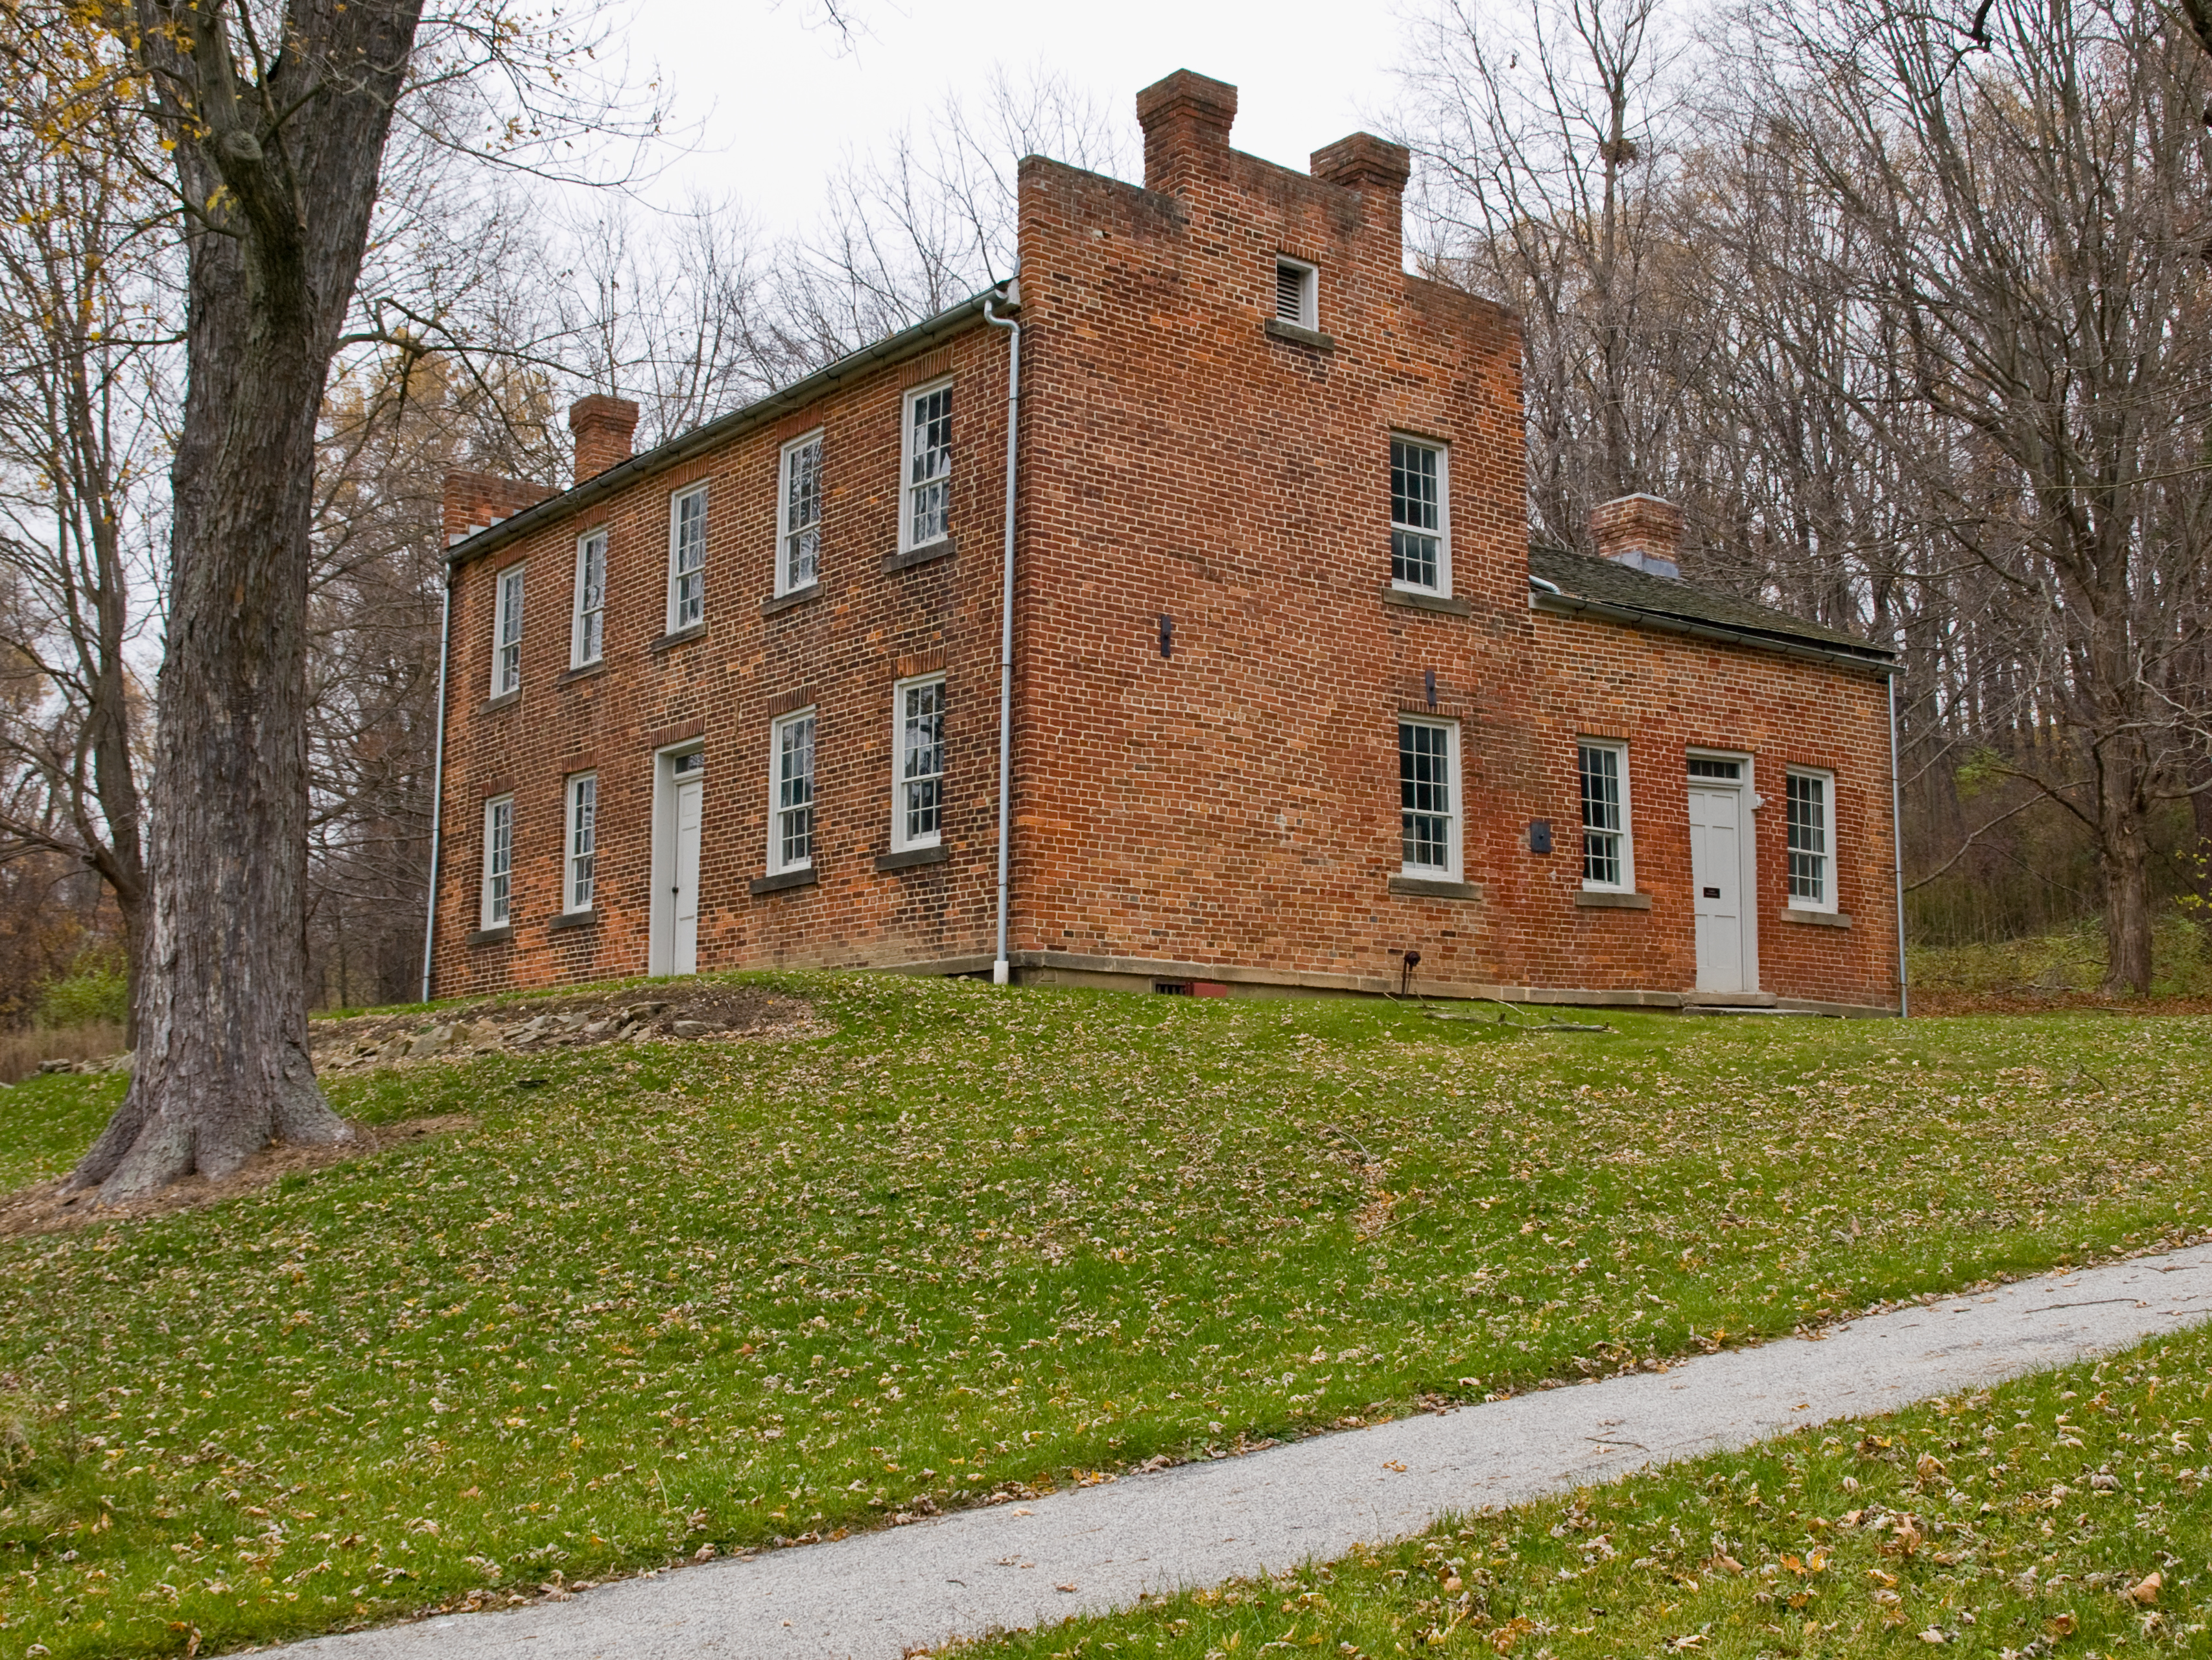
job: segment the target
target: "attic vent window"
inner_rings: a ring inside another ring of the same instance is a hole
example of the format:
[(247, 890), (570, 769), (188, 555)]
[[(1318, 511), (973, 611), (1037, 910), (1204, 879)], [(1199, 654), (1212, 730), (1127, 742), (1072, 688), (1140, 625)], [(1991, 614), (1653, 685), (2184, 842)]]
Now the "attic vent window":
[(1317, 329), (1317, 271), (1313, 265), (1280, 256), (1276, 262), (1276, 289), (1275, 316), (1278, 320), (1304, 329)]

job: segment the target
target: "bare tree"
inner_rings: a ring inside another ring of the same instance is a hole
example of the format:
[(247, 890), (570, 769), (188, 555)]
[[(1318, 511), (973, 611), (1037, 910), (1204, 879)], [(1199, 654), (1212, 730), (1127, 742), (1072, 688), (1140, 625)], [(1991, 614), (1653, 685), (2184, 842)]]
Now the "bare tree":
[(0, 859), (27, 852), (58, 856), (97, 874), (116, 899), (134, 987), (141, 967), (148, 895), (141, 806), (144, 697), (132, 656), (146, 622), (157, 479), (174, 404), (169, 368), (175, 335), (166, 313), (173, 264), (129, 161), (111, 141), (50, 149), (38, 128), (56, 89), (40, 85), (0, 110), (0, 569), (13, 578), (14, 603), (0, 609), (0, 672), (18, 690), (0, 707), (0, 765), (15, 781), (0, 805)]
[[(2207, 86), (2203, 55), (2170, 39), (2159, 12), (2134, 0), (1993, 0), (1979, 16), (1981, 50), (1925, 15), (1856, 1), (1759, 19), (1760, 102), (1800, 117), (1767, 122), (1750, 140), (1784, 156), (1850, 226), (1861, 258), (1810, 273), (1863, 335), (1848, 350), (1900, 366), (1894, 395), (1830, 376), (1819, 384), (1915, 465), (1931, 535), (1972, 574), (1944, 590), (1945, 610), (1974, 620), (1979, 724), (2006, 733), (1989, 758), (2081, 823), (2095, 843), (2103, 879), (2108, 991), (2146, 991), (2151, 977), (2150, 827), (2157, 812), (2201, 787), (2209, 690), (2201, 682), (2212, 481), (2202, 449), (2212, 406), (2203, 218), (2212, 143), (2201, 119)], [(1920, 423), (1932, 417), (1951, 440), (1929, 458)]]
[(544, 133), (544, 86), (578, 43), (546, 33), (503, 0), (470, 0), (426, 26), (422, 0), (143, 0), (98, 13), (89, 30), (76, 7), (15, 3), (27, 57), (89, 33), (99, 74), (57, 108), (57, 144), (83, 142), (98, 122), (139, 117), (167, 150), (167, 212), (179, 228), (186, 266), (185, 389), (171, 472), (170, 556), (149, 871), (153, 890), (136, 1074), (125, 1102), (72, 1177), (112, 1200), (145, 1193), (191, 1171), (222, 1175), (273, 1140), (325, 1144), (348, 1135), (316, 1085), (307, 1045), (307, 629), (317, 435), (328, 369), (347, 331), (396, 113), (406, 95), (464, 143), (461, 115), (520, 118), (479, 122), (489, 146)]

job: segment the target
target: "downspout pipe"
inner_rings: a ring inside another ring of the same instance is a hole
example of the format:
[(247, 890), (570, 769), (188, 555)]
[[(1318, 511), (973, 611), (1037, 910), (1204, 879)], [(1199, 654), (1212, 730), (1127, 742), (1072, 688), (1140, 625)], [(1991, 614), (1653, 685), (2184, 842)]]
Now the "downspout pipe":
[(441, 622), (441, 638), (434, 749), (433, 800), (429, 830), (430, 862), (421, 986), (421, 1000), (427, 1003), (431, 1000), (432, 970), (441, 852), (442, 774), (450, 645), (450, 629), (453, 574), (450, 566), (445, 568)]
[(1888, 691), (1893, 796), (1893, 882), (1896, 901), (1896, 921), (1900, 1019), (1910, 1016), (1901, 841), (1901, 794), (1898, 735), (1896, 690), (1897, 676), (1893, 674), (1888, 679)]
[[(1011, 971), (1008, 951), (1012, 716), (1015, 599), (1016, 518), (1022, 328), (1018, 320), (997, 313), (995, 295), (986, 302), (983, 316), (987, 324), (1009, 331), (1000, 648), (996, 896), (996, 939), (992, 983), (1002, 986), (1010, 983)], [(1015, 307), (1019, 306), (1018, 273), (1009, 287), (1009, 298)]]

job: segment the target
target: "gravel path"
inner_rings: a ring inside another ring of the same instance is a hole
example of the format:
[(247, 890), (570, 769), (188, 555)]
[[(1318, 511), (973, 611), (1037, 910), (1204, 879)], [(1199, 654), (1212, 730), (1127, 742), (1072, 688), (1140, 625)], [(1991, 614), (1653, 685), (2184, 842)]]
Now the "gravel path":
[(908, 1527), (617, 1583), (566, 1600), (503, 1612), (449, 1616), (298, 1645), (280, 1651), (306, 1660), (588, 1660), (711, 1655), (724, 1660), (896, 1660), (909, 1646), (1133, 1603), (1140, 1592), (1215, 1583), (1418, 1532), (1447, 1511), (1504, 1505), (1664, 1462), (1749, 1444), (1793, 1426), (1872, 1414), (2130, 1345), (2212, 1316), (2212, 1247), (2200, 1247), (1869, 1316), (1814, 1341), (1790, 1340), (1687, 1361), (1663, 1373), (1641, 1374), (1305, 1440), (1243, 1457), (1197, 1463), (1029, 1502), (959, 1512)]

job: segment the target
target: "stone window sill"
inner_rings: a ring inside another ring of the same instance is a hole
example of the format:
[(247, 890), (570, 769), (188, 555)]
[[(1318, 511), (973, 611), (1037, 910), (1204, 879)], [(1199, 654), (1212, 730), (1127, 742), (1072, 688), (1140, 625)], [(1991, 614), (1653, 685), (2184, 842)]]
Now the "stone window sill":
[(1471, 604), (1464, 599), (1386, 586), (1381, 591), (1384, 604), (1456, 616), (1471, 616)]
[(817, 879), (816, 870), (810, 867), (765, 877), (751, 881), (749, 891), (756, 897), (783, 891), (815, 885)]
[(512, 924), (472, 932), (465, 937), (465, 944), (471, 946), (478, 946), (508, 943), (513, 939), (514, 931)]
[(563, 913), (556, 916), (548, 924), (548, 932), (553, 932), (595, 927), (599, 918), (594, 909)]
[(563, 685), (599, 675), (605, 672), (606, 665), (604, 658), (573, 667), (558, 677), (556, 684)]
[(521, 696), (520, 688), (487, 700), (479, 707), (479, 714), (487, 714), (508, 708), (519, 702)]
[(1263, 325), (1265, 333), (1272, 338), (1327, 351), (1334, 351), (1334, 343), (1330, 336), (1316, 330), (1271, 318), (1265, 320)]
[(876, 872), (881, 873), (947, 862), (950, 857), (949, 849), (941, 845), (906, 850), (879, 856), (875, 862)]
[(1848, 929), (1853, 926), (1851, 916), (1838, 912), (1826, 912), (1799, 908), (1785, 908), (1780, 914), (1784, 922), (1826, 927)]
[(884, 574), (890, 574), (952, 556), (957, 549), (957, 538), (949, 535), (923, 546), (895, 552), (885, 556), (881, 568)]
[(1401, 874), (1389, 877), (1387, 891), (1395, 896), (1424, 897), (1464, 901), (1480, 901), (1484, 896), (1483, 885), (1478, 883), (1412, 877)]
[(1649, 893), (1584, 890), (1576, 893), (1576, 905), (1580, 908), (1635, 910), (1650, 910), (1653, 902)]
[(656, 654), (665, 651), (678, 645), (704, 637), (707, 631), (707, 623), (703, 620), (683, 629), (672, 631), (657, 638), (649, 643), (648, 652)]
[(775, 615), (818, 599), (822, 594), (822, 587), (818, 580), (802, 587), (763, 599), (760, 605), (763, 617)]

